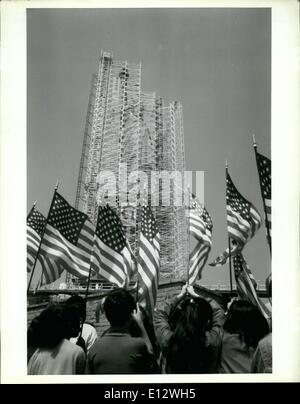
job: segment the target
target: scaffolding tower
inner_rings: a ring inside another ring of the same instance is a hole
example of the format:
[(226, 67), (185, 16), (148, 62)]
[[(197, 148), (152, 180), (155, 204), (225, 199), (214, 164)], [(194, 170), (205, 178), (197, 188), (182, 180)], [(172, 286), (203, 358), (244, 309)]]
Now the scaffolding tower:
[[(98, 204), (104, 202), (99, 195), (99, 185), (102, 173), (110, 171), (116, 178), (116, 193), (115, 207), (120, 217), (133, 252), (137, 255), (140, 223), (140, 204), (131, 204), (127, 197), (132, 189), (140, 184), (138, 176), (130, 181), (127, 189), (123, 189), (127, 178), (123, 178), (125, 166), (128, 176), (134, 172), (142, 171), (147, 174), (149, 191), (151, 183), (151, 173), (155, 171), (178, 171), (184, 179), (185, 162), (184, 149), (182, 105), (177, 101), (167, 104), (153, 92), (141, 92), (141, 64), (133, 64), (126, 61), (114, 60), (112, 52), (101, 52), (98, 71), (92, 80), (80, 166), (76, 197), (76, 207), (86, 213), (95, 224)], [(186, 275), (188, 255), (188, 236), (185, 206), (174, 206), (174, 187), (171, 183), (170, 203), (164, 199), (160, 183), (159, 190), (159, 206), (153, 207), (153, 212), (156, 218), (160, 234), (161, 252), (161, 264), (160, 275), (161, 279), (181, 279)], [(150, 192), (147, 201), (151, 203)], [(182, 182), (182, 194), (185, 187)], [(142, 197), (140, 192), (138, 198)]]

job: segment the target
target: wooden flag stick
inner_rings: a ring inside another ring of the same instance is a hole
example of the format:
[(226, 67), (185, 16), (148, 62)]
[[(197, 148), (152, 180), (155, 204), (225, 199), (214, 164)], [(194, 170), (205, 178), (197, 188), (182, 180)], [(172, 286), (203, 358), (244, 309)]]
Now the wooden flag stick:
[(266, 208), (265, 199), (263, 195), (263, 190), (261, 174), (259, 168), (257, 152), (257, 145), (254, 134), (252, 134), (253, 142), (253, 146), (255, 153), (256, 163), (259, 177), (261, 196), (263, 201), (263, 205), (265, 218), (265, 224), (267, 235), (267, 240), (269, 247), (270, 255), (272, 255), (271, 246), (271, 241), (270, 230), (268, 225), (267, 216), (267, 210)]
[[(232, 270), (231, 253), (231, 247), (230, 236), (228, 232), (228, 239), (229, 257), (229, 270), (230, 284), (230, 288), (231, 298), (233, 294), (232, 276)], [(226, 181), (226, 187), (227, 189), (227, 185), (228, 167), (228, 163), (226, 159), (225, 163), (225, 167)], [(227, 226), (227, 232), (228, 230), (228, 224)], [(227, 200), (226, 203), (227, 205)]]
[[(94, 234), (93, 248), (91, 253), (90, 262), (89, 272), (87, 286), (85, 296), (85, 307), (87, 306), (87, 302), (89, 290), (91, 275), (92, 263), (92, 259), (95, 246), (96, 238), (96, 231), (98, 223), (99, 213), (97, 216), (97, 221)], [(81, 325), (79, 337), (83, 336), (82, 335), (83, 327), (83, 322)], [(98, 208), (99, 210), (99, 207)], [(100, 270), (99, 271), (100, 273)]]
[(187, 259), (187, 285), (189, 286), (190, 265), (190, 186), (188, 185), (187, 189), (188, 195), (188, 199), (187, 214), (187, 252), (188, 250)]
[[(139, 211), (139, 219), (142, 220), (143, 210), (143, 206), (145, 206), (147, 201), (147, 206), (149, 201), (148, 194), (146, 187), (146, 183), (144, 183), (143, 186), (142, 197), (140, 198), (142, 202), (142, 205), (140, 202), (138, 207)], [(138, 264), (139, 266), (138, 259), (134, 256), (133, 252), (132, 255), (134, 258), (136, 266), (137, 279), (136, 288), (136, 303), (138, 303), (139, 297), (139, 288), (140, 278), (139, 269)], [(141, 228), (139, 228), (139, 237), (138, 239), (140, 244), (140, 240)], [(139, 250), (139, 245), (138, 248)], [(138, 257), (139, 259), (139, 254)]]
[(228, 234), (228, 239), (229, 255), (229, 267), (230, 283), (230, 287), (231, 297), (233, 296), (233, 292), (232, 277), (232, 269), (231, 252), (231, 246), (230, 237)]
[(138, 303), (139, 291), (139, 276), (137, 276), (136, 291), (136, 303)]
[[(91, 254), (90, 263), (88, 279), (88, 281), (85, 296), (85, 311), (87, 306), (87, 301), (89, 289), (91, 275), (92, 261), (92, 255), (94, 254)], [(80, 327), (80, 331), (79, 336), (78, 338), (82, 337), (83, 327), (83, 323), (84, 325), (83, 321)], [(95, 240), (95, 232), (94, 236), (94, 240), (93, 247), (94, 250)]]
[[(37, 261), (40, 251), (41, 246), (46, 228), (49, 218), (50, 212), (52, 208), (55, 198), (59, 184), (58, 180), (57, 182), (54, 191), (53, 197), (51, 203), (46, 220), (46, 222), (41, 235), (41, 239), (39, 245), (39, 246), (35, 259), (31, 274), (28, 285), (27, 290), (27, 294), (29, 291), (35, 269)], [(42, 280), (43, 274), (43, 268), (42, 271), (41, 278)]]
[[(87, 305), (87, 300), (88, 296), (90, 283), (91, 275), (92, 263), (92, 259), (91, 260), (90, 258), (90, 263), (88, 279), (86, 291), (85, 296), (85, 302)], [(95, 241), (95, 236), (94, 234), (94, 240), (93, 247), (94, 249)], [(80, 337), (82, 333), (82, 326), (81, 328)], [(91, 259), (92, 257), (92, 256), (91, 254)]]

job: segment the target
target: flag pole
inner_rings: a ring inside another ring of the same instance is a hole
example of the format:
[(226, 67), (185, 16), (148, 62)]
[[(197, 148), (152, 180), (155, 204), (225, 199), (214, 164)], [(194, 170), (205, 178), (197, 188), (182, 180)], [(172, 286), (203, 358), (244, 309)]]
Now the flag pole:
[[(97, 221), (94, 234), (93, 248), (91, 253), (90, 262), (89, 272), (87, 286), (85, 296), (85, 309), (87, 305), (87, 302), (88, 294), (89, 290), (90, 282), (92, 265), (92, 261), (93, 253), (95, 246), (96, 235), (96, 231), (98, 223), (98, 220), (99, 214), (97, 214)], [(80, 333), (78, 338), (81, 337), (82, 337), (83, 328), (83, 324), (82, 322), (80, 329)], [(98, 208), (99, 210), (99, 207)]]
[[(85, 302), (87, 305), (88, 291), (89, 293), (90, 280), (91, 276), (92, 262), (92, 258), (93, 254), (91, 254), (90, 263), (89, 273), (88, 278), (87, 286), (85, 296)], [(94, 250), (95, 240), (95, 235), (94, 233), (94, 239), (93, 248)], [(82, 326), (81, 328), (80, 337), (82, 333)]]
[[(233, 292), (232, 277), (232, 270), (231, 253), (231, 247), (230, 236), (228, 232), (228, 241), (229, 257), (229, 267), (230, 285), (230, 289), (231, 297), (233, 296)], [(228, 166), (227, 159), (225, 163), (225, 169), (226, 179), (227, 181), (228, 173)], [(227, 227), (227, 232), (228, 230), (228, 225)], [(227, 188), (227, 185), (226, 186)]]
[(139, 290), (139, 274), (137, 274), (137, 278), (136, 291), (136, 304), (138, 302)]
[[(59, 184), (58, 180), (57, 182), (54, 191), (53, 197), (51, 203), (43, 230), (41, 235), (41, 239), (37, 253), (35, 258), (34, 263), (29, 281), (27, 289), (27, 295), (29, 292), (30, 286), (32, 281), (37, 261), (44, 235), (49, 218), (49, 215), (54, 202), (57, 191)], [(43, 268), (42, 271), (41, 278), (42, 280), (43, 274)]]
[(265, 219), (265, 225), (267, 233), (267, 239), (269, 247), (270, 253), (271, 256), (272, 254), (271, 247), (271, 243), (270, 230), (268, 225), (267, 214), (266, 206), (265, 201), (263, 194), (262, 180), (261, 175), (258, 164), (257, 147), (256, 139), (255, 138), (255, 134), (252, 134), (253, 142), (253, 146), (255, 153), (256, 163), (259, 176), (260, 187), (261, 195), (263, 202), (264, 211)]
[[(93, 251), (91, 254), (90, 261), (90, 265), (89, 270), (88, 281), (85, 296), (85, 310), (86, 310), (88, 294), (89, 290), (90, 280), (91, 275), (92, 261)], [(80, 333), (78, 338), (82, 337), (83, 327), (83, 323), (85, 322), (82, 322), (80, 329)], [(93, 249), (94, 251), (95, 242), (95, 238), (96, 230), (97, 226), (96, 225), (94, 236)], [(98, 218), (97, 219), (98, 221)]]
[(229, 254), (229, 266), (230, 282), (230, 288), (231, 296), (233, 296), (233, 292), (232, 279), (232, 269), (231, 252), (231, 246), (230, 237), (228, 234), (228, 238)]
[[(139, 272), (138, 263), (139, 253), (140, 235), (141, 229), (139, 225), (138, 228), (139, 233), (138, 242), (138, 250), (137, 248), (138, 254), (138, 258), (136, 258), (132, 251), (132, 256), (134, 257), (136, 273), (137, 278), (136, 285), (136, 297), (135, 295), (136, 304), (138, 304), (139, 290)], [(141, 216), (142, 212), (140, 200), (138, 205), (139, 215), (137, 215), (137, 220), (138, 218), (141, 222)], [(144, 190), (145, 188), (145, 183), (144, 185)], [(129, 244), (128, 240), (127, 243)]]
[(188, 250), (187, 259), (187, 286), (189, 286), (190, 264), (190, 188), (189, 184), (187, 188), (188, 194), (188, 203), (187, 210), (188, 214), (187, 221), (187, 252)]
[[(142, 198), (139, 199), (142, 200), (142, 204), (141, 204), (139, 200), (139, 217), (140, 221), (142, 219), (141, 215), (143, 214), (143, 209), (142, 209), (145, 204), (146, 206), (146, 201), (147, 199), (147, 204), (149, 203), (148, 194), (148, 193), (146, 190), (146, 183), (144, 183), (143, 186), (143, 191)], [(136, 303), (138, 303), (139, 293), (139, 279), (140, 277), (138, 267), (138, 262), (137, 258), (133, 257), (135, 258), (136, 268), (137, 277), (136, 296)], [(141, 230), (139, 227), (139, 235), (141, 231)], [(140, 236), (138, 239), (140, 244)], [(138, 257), (139, 259), (139, 255), (138, 253)]]

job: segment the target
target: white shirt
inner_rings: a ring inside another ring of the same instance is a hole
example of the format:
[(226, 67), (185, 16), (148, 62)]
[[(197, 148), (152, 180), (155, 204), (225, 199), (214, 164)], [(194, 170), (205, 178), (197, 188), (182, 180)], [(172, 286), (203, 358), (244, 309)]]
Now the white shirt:
[(28, 364), (28, 375), (60, 375), (83, 374), (85, 373), (85, 364), (86, 356), (82, 348), (71, 343), (64, 338), (55, 348), (38, 348), (32, 356)]
[[(81, 335), (85, 342), (87, 351), (88, 353), (90, 349), (98, 337), (97, 333), (95, 328), (89, 324), (85, 323), (84, 322), (82, 329), (82, 333)], [(70, 338), (70, 342), (76, 344), (79, 334), (78, 336), (74, 338)]]

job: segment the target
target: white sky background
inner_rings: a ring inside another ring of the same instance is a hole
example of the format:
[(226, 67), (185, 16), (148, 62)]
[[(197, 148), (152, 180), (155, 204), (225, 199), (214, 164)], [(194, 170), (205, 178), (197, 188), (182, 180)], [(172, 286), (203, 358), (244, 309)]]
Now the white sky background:
[[(256, 134), (259, 150), (270, 158), (271, 119), (271, 9), (197, 9), (27, 9), (27, 120), (27, 192), (28, 212), (34, 200), (38, 201), (37, 208), (46, 215), (50, 205), (53, 189), (57, 179), (61, 182), (60, 191), (70, 203), (74, 203), (87, 106), (92, 73), (97, 71), (100, 50), (112, 50), (115, 58), (137, 63), (142, 62), (142, 88), (146, 91), (155, 91), (167, 101), (178, 100), (183, 104), (185, 141), (186, 170), (205, 171), (205, 202), (214, 222), (212, 260), (227, 246), (227, 235), (225, 209), (225, 182), (224, 165), (227, 158), (232, 179), (242, 194), (257, 207), (263, 216), (263, 210), (252, 142), (252, 133)], [(245, 256), (257, 280), (263, 282), (270, 272), (270, 257), (263, 227), (245, 249)], [(202, 284), (229, 283), (228, 267), (214, 269), (207, 266), (203, 273)]]

